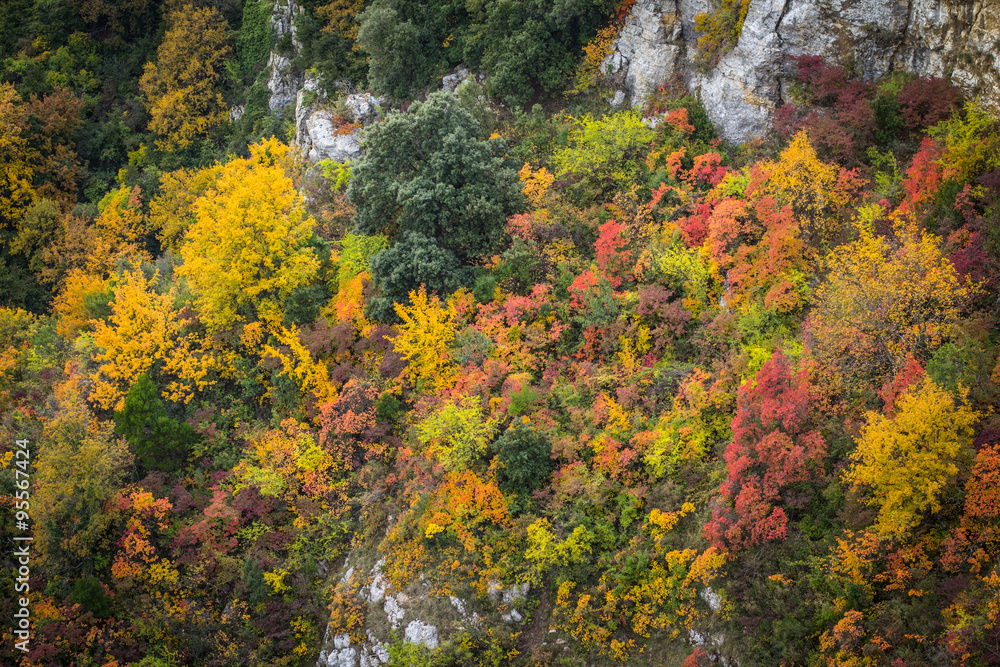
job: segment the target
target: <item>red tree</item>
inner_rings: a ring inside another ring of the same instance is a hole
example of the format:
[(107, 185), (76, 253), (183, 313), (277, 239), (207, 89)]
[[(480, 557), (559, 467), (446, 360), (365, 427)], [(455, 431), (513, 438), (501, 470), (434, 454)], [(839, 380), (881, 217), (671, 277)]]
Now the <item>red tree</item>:
[(781, 505), (784, 490), (790, 485), (812, 479), (826, 452), (826, 444), (818, 431), (809, 427), (808, 411), (810, 395), (805, 369), (794, 375), (783, 355), (777, 351), (757, 374), (754, 382), (745, 382), (737, 394), (737, 413), (731, 425), (733, 440), (725, 452), (728, 474), (720, 492), (721, 500), (713, 510), (711, 519), (704, 527), (705, 535), (716, 548), (737, 550), (761, 544), (769, 540), (780, 540), (786, 537), (787, 517)]

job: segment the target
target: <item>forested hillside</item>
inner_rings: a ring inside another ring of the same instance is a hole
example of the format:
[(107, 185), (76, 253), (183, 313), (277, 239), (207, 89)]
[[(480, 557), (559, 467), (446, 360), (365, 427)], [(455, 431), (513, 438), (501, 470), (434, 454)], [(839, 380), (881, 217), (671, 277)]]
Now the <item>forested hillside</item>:
[[(0, 664), (26, 666), (176, 667), (181, 665), (458, 666), (987, 666), (1000, 662), (1000, 120), (984, 100), (965, 97), (954, 82), (901, 70), (873, 78), (863, 63), (797, 55), (782, 65), (790, 83), (765, 135), (735, 146), (718, 135), (699, 97), (678, 77), (630, 107), (620, 103), (607, 65), (632, 0), (307, 0), (303, 3), (7, 0), (0, 11), (0, 557)], [(694, 67), (709, 67), (737, 43), (751, 0), (724, 0), (699, 18)], [(295, 141), (305, 105), (327, 113), (330, 137), (358, 137), (359, 158), (311, 162)], [(275, 103), (278, 70), (299, 82), (295, 107)], [(379, 103), (361, 119), (350, 107), (363, 90)], [(463, 84), (439, 90), (461, 65)]]

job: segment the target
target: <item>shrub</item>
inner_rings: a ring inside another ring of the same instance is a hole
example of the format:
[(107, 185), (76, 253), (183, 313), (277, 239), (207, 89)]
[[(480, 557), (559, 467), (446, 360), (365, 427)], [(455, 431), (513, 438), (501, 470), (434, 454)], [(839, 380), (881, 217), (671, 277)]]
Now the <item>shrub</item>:
[(498, 474), (500, 488), (506, 493), (523, 493), (540, 487), (548, 477), (552, 469), (551, 452), (551, 443), (545, 435), (536, 431), (528, 424), (522, 421), (509, 429), (491, 444), (491, 448), (503, 466)]
[(169, 417), (153, 383), (146, 374), (141, 374), (126, 396), (123, 410), (116, 412), (114, 418), (117, 432), (127, 440), (132, 447), (138, 461), (145, 470), (177, 471), (197, 437), (192, 428), (184, 422), (180, 422)]

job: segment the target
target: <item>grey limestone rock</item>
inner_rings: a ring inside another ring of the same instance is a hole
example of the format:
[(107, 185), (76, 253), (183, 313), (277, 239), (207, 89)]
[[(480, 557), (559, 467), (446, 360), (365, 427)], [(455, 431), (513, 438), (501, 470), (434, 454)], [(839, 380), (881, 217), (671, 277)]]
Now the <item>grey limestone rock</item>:
[[(269, 93), (268, 105), (271, 112), (280, 115), (290, 106), (295, 103), (298, 90), (302, 87), (303, 77), (294, 67), (287, 54), (272, 50), (267, 65), (270, 71), (270, 77), (267, 85)], [(294, 54), (300, 53), (302, 47), (294, 22), (302, 12), (302, 7), (294, 0), (278, 0), (273, 8), (269, 24), (278, 44), (288, 38)]]
[(470, 70), (463, 65), (459, 65), (453, 72), (442, 77), (442, 89), (448, 92), (455, 92), (459, 85), (465, 81), (470, 75)]
[(432, 649), (437, 647), (439, 642), (437, 628), (418, 619), (414, 619), (406, 627), (404, 634), (406, 641), (412, 643), (418, 643)]
[(1000, 4), (994, 0), (752, 0), (737, 45), (708, 72), (696, 65), (697, 41), (696, 16), (715, 7), (709, 0), (637, 0), (604, 66), (635, 106), (641, 106), (651, 92), (675, 76), (682, 75), (690, 92), (700, 95), (707, 112), (723, 136), (733, 142), (742, 142), (767, 132), (774, 110), (788, 101), (792, 55), (817, 55), (853, 70), (866, 80), (873, 81), (892, 71), (903, 70), (926, 76), (948, 76), (969, 97), (978, 96), (982, 103), (1000, 112), (1000, 68), (996, 53), (1000, 37)]
[(283, 113), (286, 108), (295, 103), (296, 97), (301, 84), (301, 77), (295, 71), (289, 58), (285, 56), (272, 51), (268, 63), (271, 74), (267, 84), (269, 93), (268, 104), (271, 112), (279, 115)]
[(628, 95), (635, 106), (641, 105), (648, 96), (673, 76), (681, 51), (682, 23), (675, 0), (639, 0), (634, 6), (615, 44), (614, 49), (601, 64), (601, 71), (619, 79)]
[[(339, 162), (355, 159), (361, 155), (361, 129), (355, 129), (344, 134), (337, 122), (337, 115), (320, 89), (318, 80), (307, 76), (297, 95), (295, 115), (296, 138), (295, 143), (305, 156), (312, 162), (329, 159)], [(380, 116), (384, 101), (368, 93), (348, 94), (343, 100), (343, 113), (349, 122), (363, 125), (377, 120)]]
[(384, 611), (389, 621), (393, 628), (399, 627), (405, 614), (405, 610), (402, 605), (399, 596), (388, 596), (385, 601), (384, 607)]

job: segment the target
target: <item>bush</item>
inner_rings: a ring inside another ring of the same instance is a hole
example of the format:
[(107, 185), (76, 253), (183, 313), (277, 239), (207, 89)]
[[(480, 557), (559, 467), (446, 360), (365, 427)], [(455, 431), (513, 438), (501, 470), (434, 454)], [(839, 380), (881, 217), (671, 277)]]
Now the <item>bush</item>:
[(107, 618), (112, 614), (111, 599), (106, 593), (100, 581), (91, 575), (76, 580), (71, 596), (72, 603), (82, 605), (87, 611), (92, 613), (99, 618)]
[(129, 442), (140, 465), (147, 471), (157, 470), (171, 472), (178, 470), (196, 439), (195, 433), (190, 426), (169, 417), (154, 384), (146, 374), (142, 374), (129, 391), (122, 411), (115, 413), (114, 418), (117, 432)]
[(551, 443), (545, 435), (534, 430), (529, 424), (522, 422), (512, 427), (491, 444), (491, 448), (503, 466), (498, 475), (500, 488), (506, 493), (523, 493), (540, 487), (547, 479), (552, 469), (551, 452)]

